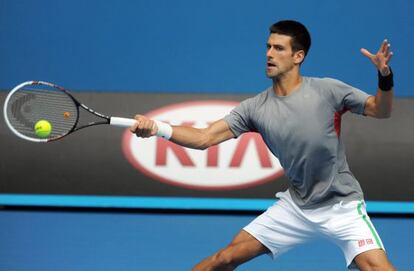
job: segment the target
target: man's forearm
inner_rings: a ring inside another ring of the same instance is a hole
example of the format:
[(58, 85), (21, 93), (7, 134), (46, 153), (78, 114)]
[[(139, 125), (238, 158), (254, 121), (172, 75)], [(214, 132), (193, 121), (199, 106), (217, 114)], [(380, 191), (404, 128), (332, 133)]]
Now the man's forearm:
[(235, 137), (233, 133), (230, 129), (226, 121), (222, 119), (212, 123), (206, 128), (199, 129), (191, 127), (185, 126), (173, 126), (173, 131), (172, 136), (169, 140), (175, 143), (189, 148), (198, 149), (206, 149), (211, 146), (218, 144), (227, 140)]
[(171, 141), (179, 145), (190, 148), (197, 149), (205, 149), (209, 147), (208, 138), (207, 134), (204, 129), (200, 129), (192, 127), (184, 126), (172, 126), (173, 131), (170, 140)]
[(393, 89), (386, 91), (384, 91), (380, 89), (378, 89), (375, 97), (376, 113), (376, 117), (379, 118), (388, 118), (391, 116), (394, 91)]

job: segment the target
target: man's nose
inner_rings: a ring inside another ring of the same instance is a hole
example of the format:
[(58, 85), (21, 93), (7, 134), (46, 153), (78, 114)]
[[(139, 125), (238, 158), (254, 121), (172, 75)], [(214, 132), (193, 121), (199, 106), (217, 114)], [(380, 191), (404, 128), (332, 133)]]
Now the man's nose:
[(272, 47), (271, 47), (267, 49), (266, 55), (267, 57), (271, 57), (272, 55), (272, 51), (273, 51)]

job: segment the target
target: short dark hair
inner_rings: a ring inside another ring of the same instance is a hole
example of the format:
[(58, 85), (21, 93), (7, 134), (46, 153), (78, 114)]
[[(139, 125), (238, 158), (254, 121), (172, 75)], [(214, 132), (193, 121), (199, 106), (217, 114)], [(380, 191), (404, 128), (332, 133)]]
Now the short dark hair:
[(291, 46), (293, 51), (296, 52), (300, 50), (303, 50), (306, 56), (310, 48), (311, 44), (311, 38), (310, 34), (305, 26), (301, 23), (296, 21), (290, 20), (282, 20), (272, 25), (269, 29), (271, 34), (273, 33), (277, 34), (286, 35), (291, 37)]

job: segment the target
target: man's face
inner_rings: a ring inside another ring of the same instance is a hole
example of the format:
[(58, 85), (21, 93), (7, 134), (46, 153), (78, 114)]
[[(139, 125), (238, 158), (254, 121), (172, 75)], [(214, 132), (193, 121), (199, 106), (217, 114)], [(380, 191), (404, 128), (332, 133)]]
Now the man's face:
[(270, 78), (279, 78), (294, 68), (297, 63), (299, 65), (303, 57), (303, 51), (299, 51), (294, 53), (291, 46), (291, 38), (290, 36), (273, 33), (268, 37), (267, 48), (267, 58), (266, 75)]

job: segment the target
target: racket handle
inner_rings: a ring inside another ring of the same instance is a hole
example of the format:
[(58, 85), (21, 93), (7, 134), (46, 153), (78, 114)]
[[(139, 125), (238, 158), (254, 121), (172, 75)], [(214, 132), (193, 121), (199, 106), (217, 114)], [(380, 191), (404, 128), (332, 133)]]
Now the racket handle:
[(132, 126), (137, 121), (134, 119), (118, 117), (111, 117), (110, 120), (110, 125), (126, 128)]

